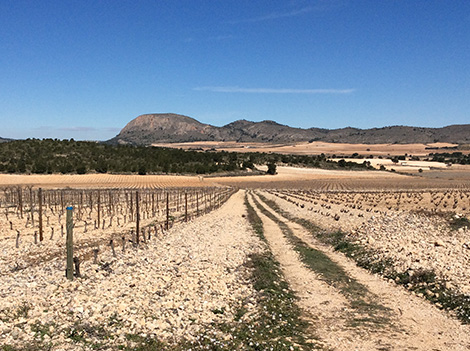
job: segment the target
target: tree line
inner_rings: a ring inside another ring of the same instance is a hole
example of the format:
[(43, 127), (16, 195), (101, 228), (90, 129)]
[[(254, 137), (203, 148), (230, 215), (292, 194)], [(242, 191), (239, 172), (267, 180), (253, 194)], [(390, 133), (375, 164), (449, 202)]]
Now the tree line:
[(452, 164), (457, 164), (466, 165), (470, 164), (470, 154), (464, 154), (461, 152), (454, 152), (452, 153), (433, 153), (429, 154), (430, 158), (431, 161), (447, 163)]
[(100, 173), (168, 174), (206, 174), (224, 172), (233, 172), (254, 169), (254, 164), (280, 164), (327, 168), (368, 168), (368, 166), (354, 163), (339, 163), (328, 160), (325, 155), (285, 155), (269, 153), (240, 153), (221, 151), (189, 151), (180, 149), (126, 145), (111, 145), (97, 142), (50, 139), (27, 139), (0, 143), (0, 173), (19, 173), (50, 174), (54, 173), (71, 174)]

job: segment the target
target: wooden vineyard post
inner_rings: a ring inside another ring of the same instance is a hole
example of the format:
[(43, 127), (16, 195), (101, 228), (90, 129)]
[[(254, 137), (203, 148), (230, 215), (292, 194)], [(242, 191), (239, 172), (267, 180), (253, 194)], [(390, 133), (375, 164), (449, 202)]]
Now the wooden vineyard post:
[(82, 217), (83, 201), (83, 191), (80, 191), (79, 209), (79, 214), (81, 220)]
[(198, 192), (196, 192), (196, 216), (199, 216), (199, 205)]
[(207, 200), (206, 193), (207, 192), (203, 191), (202, 196), (202, 203), (204, 206), (204, 208), (203, 213), (207, 213)]
[(93, 191), (90, 191), (89, 194), (89, 201), (90, 215), (90, 217), (93, 210)]
[(67, 232), (66, 243), (67, 263), (66, 270), (66, 275), (67, 279), (72, 280), (73, 280), (73, 272), (74, 268), (73, 255), (73, 219), (72, 215), (73, 207), (67, 207), (66, 228)]
[(140, 192), (136, 191), (136, 245), (139, 245), (139, 240), (140, 226), (140, 222), (139, 203), (139, 193)]
[(176, 197), (176, 207), (175, 205), (176, 212), (179, 212), (180, 208), (180, 195), (179, 190), (177, 190)]
[(132, 221), (134, 217), (133, 212), (133, 203), (132, 192), (130, 192), (130, 220)]
[(33, 228), (34, 226), (34, 216), (33, 199), (33, 191), (31, 186), (30, 191), (30, 206), (31, 222)]
[(187, 194), (185, 191), (185, 222), (189, 221), (188, 220), (188, 201)]
[(23, 192), (21, 187), (19, 187), (18, 190), (18, 199), (20, 215), (20, 218), (23, 218), (23, 207), (22, 192)]
[(208, 211), (209, 213), (212, 209), (212, 191), (208, 193)]
[(209, 213), (210, 211), (210, 203), (211, 205), (210, 198), (210, 192), (208, 192), (206, 193), (205, 204), (206, 208), (204, 209), (206, 209), (205, 213)]
[(150, 199), (150, 196), (148, 190), (145, 193), (145, 211), (147, 215), (147, 219), (148, 219)]
[(98, 212), (97, 216), (98, 228), (99, 228), (101, 220), (101, 199), (100, 192), (98, 189), (97, 196), (97, 212)]
[(61, 208), (61, 212), (65, 211), (64, 210), (64, 190), (61, 190), (60, 195)]
[(155, 194), (156, 193), (152, 192), (151, 197), (151, 201), (152, 201), (151, 205), (152, 211), (152, 216), (155, 217)]
[(111, 190), (109, 190), (108, 193), (108, 214), (109, 216), (113, 216), (114, 215), (113, 200), (113, 196)]
[[(169, 229), (170, 215), (170, 197), (171, 197), (169, 193), (167, 193), (166, 196), (166, 229)], [(175, 201), (175, 199), (172, 200)]]
[(43, 231), (42, 212), (43, 212), (42, 203), (43, 199), (42, 194), (42, 188), (39, 188), (38, 191), (38, 203), (39, 209), (38, 213), (39, 217), (38, 219), (39, 225), (39, 241), (42, 242), (43, 240)]

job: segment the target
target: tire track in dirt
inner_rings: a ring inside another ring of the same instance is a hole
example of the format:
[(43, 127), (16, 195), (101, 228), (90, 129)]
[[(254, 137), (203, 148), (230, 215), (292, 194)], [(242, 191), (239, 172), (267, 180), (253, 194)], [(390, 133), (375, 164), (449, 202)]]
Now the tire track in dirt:
[[(259, 207), (255, 206), (265, 228), (265, 235), (268, 240), (272, 251), (281, 264), (288, 282), (299, 298), (299, 305), (314, 326), (314, 333), (320, 337), (327, 349), (342, 350), (375, 350), (379, 348), (387, 351), (392, 345), (381, 336), (378, 340), (371, 337), (371, 330), (378, 331), (380, 336), (390, 332), (398, 332), (383, 313), (386, 309), (374, 304), (372, 295), (351, 279), (346, 278), (351, 286), (340, 288), (341, 282), (327, 282), (321, 273), (315, 271), (305, 265), (300, 256), (286, 237), (279, 225), (261, 211)], [(351, 298), (348, 291), (360, 291), (365, 295), (358, 298)], [(254, 204), (259, 203), (259, 198), (253, 195), (250, 201)], [(336, 269), (335, 265), (330, 261), (330, 269)], [(363, 308), (373, 310), (372, 312), (365, 311)], [(362, 324), (362, 328), (357, 327)]]
[[(470, 349), (469, 327), (462, 324), (426, 302), (398, 287), (380, 278), (369, 273), (341, 254), (336, 252), (315, 240), (302, 226), (287, 219), (274, 211), (266, 203), (261, 202), (268, 212), (291, 229), (295, 236), (311, 247), (324, 253), (330, 257), (332, 261), (341, 266), (351, 278), (356, 280), (363, 285), (375, 296), (379, 299), (380, 303), (389, 309), (389, 317), (398, 328), (386, 328), (372, 329), (366, 326), (357, 326), (358, 330), (351, 332), (345, 336), (346, 340), (353, 340), (353, 344), (348, 344), (344, 342), (330, 345), (339, 350), (345, 349), (370, 350), (466, 350)], [(326, 340), (332, 339), (324, 334), (319, 334)], [(336, 297), (332, 295), (332, 299)]]
[[(315, 274), (302, 264), (298, 255), (289, 245), (281, 230), (275, 222), (259, 211), (251, 196), (248, 197), (249, 201), (251, 205), (255, 210), (262, 221), (264, 230), (264, 234), (268, 242), (272, 252), (281, 265), (283, 272), (291, 287), (299, 298), (299, 305), (303, 311), (305, 320), (314, 325), (314, 330), (311, 330), (314, 335), (319, 336), (323, 339), (323, 334), (340, 333), (345, 327), (344, 320), (340, 317), (347, 306), (347, 300), (335, 291), (335, 289), (322, 282)], [(331, 344), (330, 340), (325, 340), (326, 344)], [(338, 338), (342, 337), (338, 334)]]

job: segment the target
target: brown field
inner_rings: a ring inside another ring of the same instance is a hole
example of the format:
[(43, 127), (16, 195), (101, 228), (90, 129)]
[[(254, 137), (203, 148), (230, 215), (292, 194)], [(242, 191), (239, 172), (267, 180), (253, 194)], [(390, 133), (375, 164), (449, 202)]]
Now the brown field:
[(397, 172), (374, 171), (350, 171), (332, 170), (312, 169), (288, 167), (277, 167), (278, 174), (274, 176), (230, 177), (219, 177), (209, 178), (204, 181), (220, 185), (236, 186), (242, 188), (278, 188), (324, 190), (379, 190), (386, 189), (390, 190), (423, 189), (465, 189), (470, 188), (470, 166), (461, 167), (427, 170), (422, 173), (414, 172), (394, 166)]
[[(444, 149), (440, 150), (430, 150), (425, 148), (434, 148), (457, 147), (457, 144), (442, 143), (420, 144), (348, 144), (344, 143), (308, 142), (303, 142), (290, 144), (243, 143), (233, 142), (189, 142), (185, 143), (173, 143), (153, 144), (153, 146), (188, 149), (196, 149), (209, 150), (211, 149), (238, 152), (259, 152), (304, 155), (319, 155), (323, 153), (328, 156), (335, 155), (349, 155), (356, 153), (366, 156), (372, 155), (377, 156), (393, 156), (406, 154), (417, 156), (425, 156), (432, 152), (446, 152)], [(470, 150), (458, 150), (469, 154)]]
[(72, 175), (8, 175), (2, 174), (0, 177), (0, 186), (28, 186), (48, 188), (97, 188), (101, 187), (110, 188), (154, 188), (189, 187), (202, 187), (207, 186), (200, 177), (194, 176), (186, 176), (146, 175), (142, 176), (136, 175), (122, 175), (100, 174)]
[[(371, 160), (376, 167), (384, 163), (388, 169), (395, 169), (396, 173), (379, 171), (351, 171), (317, 169), (277, 166), (277, 175), (214, 176), (156, 175), (123, 175), (101, 174), (73, 175), (0, 175), (0, 187), (18, 186), (50, 189), (59, 188), (85, 189), (90, 188), (145, 188), (160, 189), (178, 187), (197, 187), (230, 186), (242, 188), (299, 188), (324, 190), (389, 189), (429, 189), (466, 188), (470, 187), (470, 166), (455, 165), (451, 167), (431, 162), (411, 162), (407, 165), (394, 165), (390, 160)], [(418, 173), (419, 168), (425, 169), (422, 173)]]

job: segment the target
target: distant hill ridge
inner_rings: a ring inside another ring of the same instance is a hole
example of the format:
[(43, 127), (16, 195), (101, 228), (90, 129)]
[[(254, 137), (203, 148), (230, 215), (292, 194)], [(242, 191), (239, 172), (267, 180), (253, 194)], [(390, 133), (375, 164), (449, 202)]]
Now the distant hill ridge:
[(156, 143), (168, 143), (202, 141), (227, 141), (250, 142), (282, 143), (308, 141), (320, 141), (336, 143), (351, 143), (386, 144), (397, 143), (401, 144), (412, 143), (426, 143), (441, 142), (461, 144), (470, 143), (470, 124), (460, 125), (452, 125), (440, 128), (431, 128), (400, 126), (366, 129), (351, 128), (333, 129), (312, 128), (306, 129), (291, 127), (267, 120), (260, 122), (253, 122), (245, 120), (238, 120), (221, 127), (204, 124), (191, 117), (170, 113), (161, 114), (146, 114), (139, 116), (128, 123), (117, 136), (109, 140), (108, 143), (119, 144), (150, 145)]

